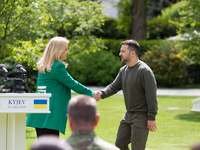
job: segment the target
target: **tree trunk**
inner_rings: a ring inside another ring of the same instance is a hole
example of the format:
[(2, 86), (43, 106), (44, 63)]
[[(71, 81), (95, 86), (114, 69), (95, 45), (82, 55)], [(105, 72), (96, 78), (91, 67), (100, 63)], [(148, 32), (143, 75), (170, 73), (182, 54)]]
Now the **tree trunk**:
[(132, 14), (133, 18), (132, 16), (131, 34), (131, 39), (138, 40), (146, 40), (146, 4), (145, 0), (133, 0), (133, 3), (131, 9)]

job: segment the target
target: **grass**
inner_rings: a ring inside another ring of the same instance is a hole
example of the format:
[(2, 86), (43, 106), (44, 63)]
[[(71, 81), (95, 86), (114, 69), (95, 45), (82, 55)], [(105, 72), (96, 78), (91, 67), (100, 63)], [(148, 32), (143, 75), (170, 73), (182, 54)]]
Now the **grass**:
[[(191, 112), (192, 106), (191, 100), (196, 99), (198, 96), (157, 96), (159, 108), (157, 118), (156, 116), (156, 121), (158, 129), (156, 132), (150, 132), (147, 143), (146, 150), (189, 150), (193, 144), (200, 141), (200, 133), (199, 135), (200, 127), (200, 112)], [(109, 142), (114, 144), (116, 136), (119, 123), (123, 116), (125, 112), (125, 107), (123, 99), (123, 95), (115, 95), (103, 100), (98, 101), (98, 111), (101, 115), (99, 124), (95, 129), (96, 134), (101, 138)], [(29, 149), (32, 143), (36, 137), (35, 131), (33, 128), (27, 127), (26, 134), (26, 150), (30, 150)], [(67, 123), (66, 131), (66, 135), (60, 135), (61, 139), (66, 139), (70, 136), (71, 132), (68, 124)]]

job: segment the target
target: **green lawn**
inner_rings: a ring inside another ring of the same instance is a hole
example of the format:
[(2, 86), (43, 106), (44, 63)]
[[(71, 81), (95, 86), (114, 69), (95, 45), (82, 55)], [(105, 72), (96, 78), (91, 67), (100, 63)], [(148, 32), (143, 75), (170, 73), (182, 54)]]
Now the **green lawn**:
[[(157, 125), (158, 129), (155, 133), (150, 132), (149, 136), (146, 149), (149, 150), (189, 150), (192, 145), (200, 140), (200, 112), (191, 112), (192, 105), (191, 100), (196, 99), (198, 96), (158, 96), (158, 104), (159, 108), (157, 118)], [(99, 124), (95, 130), (96, 134), (101, 138), (109, 142), (114, 144), (115, 139), (119, 123), (123, 116), (125, 112), (125, 107), (123, 99), (123, 95), (115, 95), (111, 97), (103, 100), (98, 101), (98, 111), (101, 115)], [(27, 127), (26, 136), (26, 150), (29, 150), (31, 143), (35, 140), (36, 136), (34, 128)], [(71, 132), (67, 123), (66, 134), (64, 135), (61, 134), (60, 138), (64, 139), (68, 138)]]

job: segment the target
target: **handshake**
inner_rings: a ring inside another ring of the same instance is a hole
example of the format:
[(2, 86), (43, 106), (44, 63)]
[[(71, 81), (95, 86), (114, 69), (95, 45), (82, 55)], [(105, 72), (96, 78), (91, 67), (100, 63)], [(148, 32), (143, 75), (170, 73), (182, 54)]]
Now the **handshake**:
[(101, 99), (101, 95), (99, 91), (93, 91), (94, 96), (93, 94), (93, 97), (97, 100), (95, 101), (99, 101)]

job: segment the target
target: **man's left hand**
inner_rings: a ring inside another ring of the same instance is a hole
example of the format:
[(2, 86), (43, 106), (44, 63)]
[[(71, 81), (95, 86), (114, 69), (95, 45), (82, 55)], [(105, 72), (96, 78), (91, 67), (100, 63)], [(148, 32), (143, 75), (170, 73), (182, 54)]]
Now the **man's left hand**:
[(153, 132), (157, 130), (156, 121), (148, 120), (147, 124), (147, 128), (149, 128), (149, 130)]

